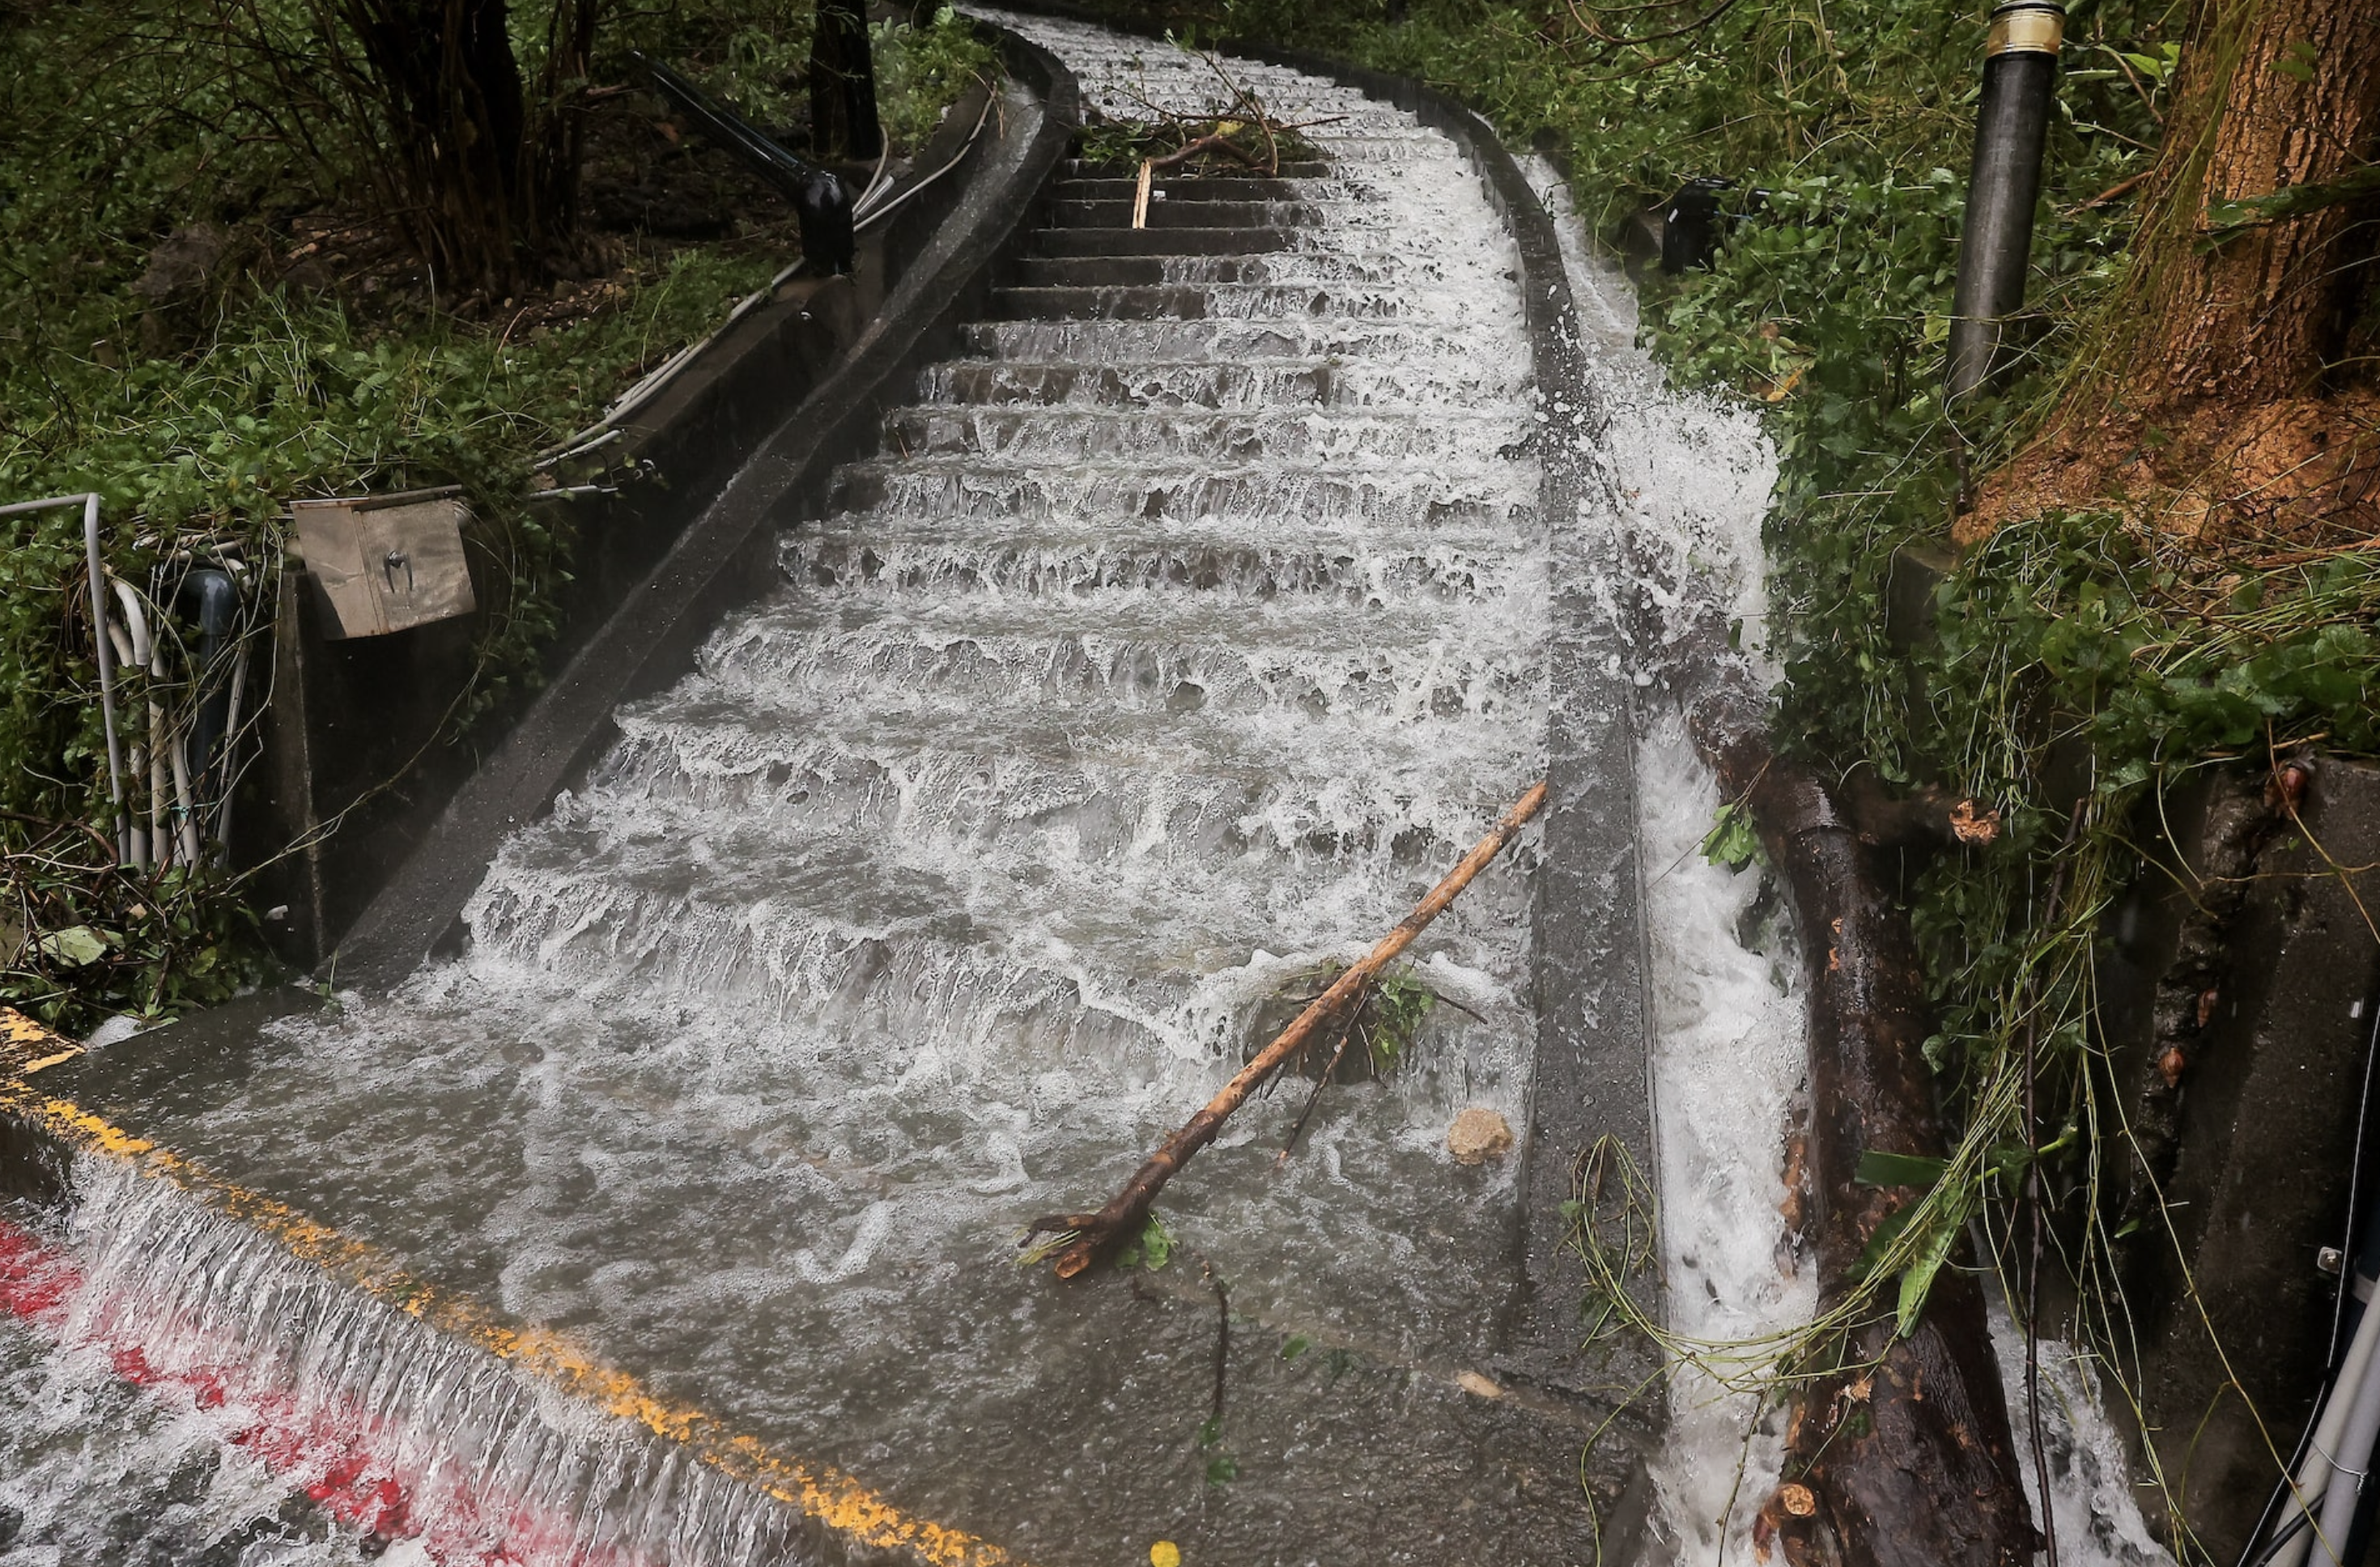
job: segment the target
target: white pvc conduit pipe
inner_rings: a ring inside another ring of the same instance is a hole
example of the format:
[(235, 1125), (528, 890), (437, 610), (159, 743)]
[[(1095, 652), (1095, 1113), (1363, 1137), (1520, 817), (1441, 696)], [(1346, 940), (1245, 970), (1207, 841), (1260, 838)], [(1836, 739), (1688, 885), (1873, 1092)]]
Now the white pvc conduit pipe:
[[(2294, 1511), (2304, 1513), (2307, 1521), (2272, 1557), (2270, 1567), (2301, 1567), (2314, 1543), (2315, 1521), (2327, 1512), (2326, 1499), (2338, 1467), (2333, 1455), (2338, 1452), (2358, 1392), (2369, 1379), (2375, 1351), (2380, 1348), (2380, 1304), (2367, 1303), (2294, 1480)], [(2326, 1560), (2344, 1546), (2344, 1539), (2330, 1534), (2326, 1525), (2320, 1531), (2330, 1543), (2324, 1548)], [(2289, 1527), (2289, 1514), (2284, 1512), (2281, 1527)]]
[[(2333, 1401), (2348, 1407), (2343, 1431), (2330, 1457), (2330, 1472), (2317, 1520), (2320, 1537), (2316, 1544), (2325, 1561), (2338, 1562), (2345, 1551), (2380, 1427), (2380, 1380), (2368, 1365), (2362, 1379), (2350, 1387), (2343, 1381)], [(2366, 1306), (2366, 1318), (2380, 1314), (2380, 1302)]]
[(854, 203), (854, 217), (865, 213), (875, 200), (880, 199), (880, 193), (886, 183), (885, 171), (889, 160), (890, 140), (880, 118), (880, 154), (868, 184)]
[(967, 153), (988, 122), (998, 99), (997, 91), (988, 93), (985, 105), (975, 127), (957, 153), (939, 169), (875, 206), (865, 216), (855, 223), (855, 232), (869, 227), (881, 221), (902, 205), (951, 171)]
[(133, 747), (133, 772), (137, 783), (142, 775), (141, 760), (145, 757), (150, 806), (147, 827), (141, 828), (136, 816), (131, 832), (133, 866), (145, 870), (152, 862), (161, 867), (172, 857), (172, 842), (165, 826), (168, 773), (164, 734), (165, 717), (155, 695), (163, 673), (161, 652), (151, 631), (140, 594), (128, 584), (110, 574), (108, 580), (122, 609), (130, 646), (129, 665), (147, 672), (149, 698), (146, 706), (146, 744)]

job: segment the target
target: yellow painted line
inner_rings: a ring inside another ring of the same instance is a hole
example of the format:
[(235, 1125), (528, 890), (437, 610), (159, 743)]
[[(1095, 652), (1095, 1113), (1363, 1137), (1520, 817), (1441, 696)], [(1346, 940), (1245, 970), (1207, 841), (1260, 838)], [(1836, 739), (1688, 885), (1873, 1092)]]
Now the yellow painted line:
[(11, 1008), (0, 1007), (0, 1112), (33, 1124), (65, 1145), (125, 1161), (145, 1177), (167, 1181), (225, 1214), (269, 1234), (299, 1258), (428, 1325), (552, 1383), (578, 1399), (684, 1445), (707, 1464), (790, 1506), (857, 1544), (881, 1550), (906, 1550), (932, 1567), (1025, 1567), (1005, 1550), (965, 1532), (907, 1515), (849, 1475), (780, 1456), (749, 1436), (732, 1433), (702, 1411), (657, 1400), (630, 1375), (604, 1366), (551, 1330), (507, 1323), (477, 1302), (416, 1277), (380, 1249), (312, 1220), (277, 1200), (215, 1177), (194, 1162), (123, 1130), (62, 1098), (37, 1094), (23, 1079), (29, 1074), (81, 1051)]

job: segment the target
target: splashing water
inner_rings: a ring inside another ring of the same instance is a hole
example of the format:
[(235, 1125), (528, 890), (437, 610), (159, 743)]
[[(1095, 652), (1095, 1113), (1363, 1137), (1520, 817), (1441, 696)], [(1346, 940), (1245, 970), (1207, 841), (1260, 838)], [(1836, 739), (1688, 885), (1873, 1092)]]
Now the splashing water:
[[(1798, 944), (1763, 875), (1711, 866), (1697, 852), (1718, 812), (1717, 788), (1673, 713), (1645, 720), (1638, 791), (1656, 1044), (1653, 1052), (1668, 1326), (1682, 1339), (1713, 1345), (1711, 1369), (1730, 1379), (1758, 1367), (1722, 1347), (1788, 1332), (1815, 1313), (1815, 1280), (1788, 1245), (1779, 1214), (1785, 1129), (1802, 1086), (1806, 1054)], [(1665, 613), (1694, 595), (1717, 596), (1764, 678), (1771, 679), (1762, 526), (1778, 461), (1749, 408), (1666, 388), (1658, 367), (1635, 346), (1633, 297), (1616, 266), (1590, 256), (1564, 180), (1543, 157), (1522, 163), (1557, 225), (1606, 431), (1592, 451), (1642, 569), (1623, 589)], [(1781, 1410), (1757, 1394), (1727, 1392), (1704, 1367), (1680, 1366), (1670, 1389), (1670, 1426), (1650, 1470), (1659, 1506), (1645, 1560), (1719, 1566), (1754, 1562), (1752, 1516), (1778, 1484), (1783, 1450)], [(2086, 1355), (2047, 1338), (2041, 1346), (2044, 1442), (2049, 1452), (2059, 1561), (2069, 1567), (2155, 1567), (2171, 1560), (2150, 1537), (2099, 1380)], [(2025, 1411), (2022, 1339), (1995, 1295), (1991, 1318), (2027, 1497), (2042, 1513)]]
[[(386, 1248), (420, 1274), (558, 1330), (668, 1396), (1039, 1561), (1137, 1560), (1159, 1532), (1210, 1560), (1287, 1559), (1357, 1547), (1377, 1562), (1561, 1559), (1577, 1508), (1562, 1483), (1585, 1434), (1561, 1409), (1479, 1393), (1518, 1280), (1513, 1172), (1456, 1167), (1444, 1148), (1456, 1111), (1477, 1105), (1524, 1124), (1532, 1039), (1529, 839), (1480, 878), (1415, 950), (1416, 976), (1441, 998), (1393, 1078), (1330, 1092), (1295, 1160), (1274, 1165), (1290, 1110), (1257, 1106), (1165, 1195), (1164, 1216), (1193, 1260), (1127, 1288), (1062, 1289), (1011, 1264), (1013, 1232), (1036, 1213), (1091, 1206), (1236, 1068), (1266, 1006), (1366, 949), (1544, 769), (1549, 613), (1517, 255), (1466, 160), (1406, 114), (1293, 71), (1241, 67), (1279, 114), (1344, 116), (1310, 133), (1330, 166), (1284, 182), (1291, 247), (1253, 257), (1170, 256), (1161, 275), (1208, 300), (1199, 319), (1105, 320), (1137, 297), (1088, 284), (1039, 318), (983, 322), (889, 421), (885, 456), (843, 471), (824, 514), (783, 536), (780, 589), (715, 629), (686, 680), (619, 714), (620, 740), (580, 786), (506, 844), (466, 912), (472, 945), (384, 999), (277, 1026), (236, 1062), (189, 1077), (143, 1132)], [(521, 1383), (407, 1335), (402, 1318), (273, 1276), (185, 1202), (101, 1188), (85, 1197), (78, 1244), (123, 1265), (121, 1295), (151, 1333), (182, 1323), (273, 1386), (354, 1402), (391, 1439), (424, 1539), (486, 1540), (478, 1485), (532, 1494), (563, 1528), (541, 1560), (602, 1549), (693, 1562), (808, 1555), (783, 1522), (536, 1401)], [(1201, 63), (1078, 27), (1010, 19), (1059, 50), (1113, 113), (1135, 92), (1195, 110), (1214, 89)], [(1487, 1524), (1463, 1512), (1482, 1482), (1516, 1497)], [(132, 1257), (191, 1257), (144, 1277)], [(1226, 1334), (1209, 1278), (1231, 1286)]]

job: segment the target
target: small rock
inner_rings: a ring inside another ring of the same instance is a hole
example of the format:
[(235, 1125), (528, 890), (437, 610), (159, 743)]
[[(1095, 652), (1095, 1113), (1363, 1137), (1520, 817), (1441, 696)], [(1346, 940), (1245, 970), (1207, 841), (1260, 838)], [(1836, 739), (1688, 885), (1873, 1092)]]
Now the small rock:
[(1512, 1149), (1515, 1138), (1503, 1115), (1488, 1109), (1474, 1107), (1458, 1113), (1448, 1134), (1448, 1148), (1459, 1164), (1477, 1165), (1501, 1157)]
[(335, 287), (336, 278), (331, 268), (317, 257), (308, 256), (293, 262), (283, 270), (280, 280), (284, 286), (300, 291), (316, 293), (328, 291)]
[(1458, 1386), (1464, 1391), (1477, 1397), (1488, 1399), (1500, 1399), (1503, 1395), (1503, 1389), (1492, 1379), (1478, 1372), (1466, 1370), (1459, 1374), (1456, 1379)]
[(227, 232), (209, 223), (174, 230), (152, 252), (144, 273), (130, 285), (130, 293), (143, 304), (140, 330), (142, 349), (152, 357), (181, 350), (196, 340), (203, 307), (213, 293), (232, 247)]

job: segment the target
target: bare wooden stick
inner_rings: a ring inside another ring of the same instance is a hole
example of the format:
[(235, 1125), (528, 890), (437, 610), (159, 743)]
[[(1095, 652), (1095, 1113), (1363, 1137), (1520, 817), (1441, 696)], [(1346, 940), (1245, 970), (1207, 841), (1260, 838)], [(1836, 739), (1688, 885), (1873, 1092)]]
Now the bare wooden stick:
[(1314, 1085), (1276, 1160), (1276, 1165), (1287, 1163), (1322, 1094), (1337, 1071), (1351, 1041), (1355, 1037), (1366, 998), (1360, 990), (1350, 1002), (1333, 1050)]
[(1146, 229), (1148, 209), (1150, 198), (1155, 161), (1144, 158), (1140, 165), (1131, 227), (1136, 230)]
[(1547, 796), (1547, 785), (1542, 781), (1531, 788), (1442, 881), (1369, 954), (1348, 968), (1181, 1128), (1169, 1136), (1109, 1203), (1097, 1212), (1043, 1216), (1028, 1225), (1023, 1245), (1031, 1245), (1036, 1234), (1073, 1235), (1055, 1250), (1055, 1270), (1060, 1278), (1075, 1278), (1108, 1251), (1140, 1233), (1156, 1196), (1188, 1160), (1215, 1138), (1226, 1119), (1326, 1021), (1410, 945), (1538, 811)]

